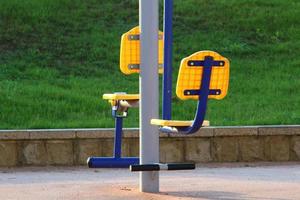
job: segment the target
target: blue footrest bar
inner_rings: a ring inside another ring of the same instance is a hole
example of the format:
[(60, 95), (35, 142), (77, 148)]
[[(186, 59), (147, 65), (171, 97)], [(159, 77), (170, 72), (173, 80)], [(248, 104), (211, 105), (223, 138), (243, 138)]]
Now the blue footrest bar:
[(166, 164), (156, 163), (154, 164), (148, 164), (134, 165), (130, 165), (130, 171), (134, 172), (143, 171), (152, 171), (169, 170), (191, 170), (195, 169), (195, 164), (193, 163), (174, 163)]
[(89, 157), (87, 161), (88, 167), (91, 168), (127, 168), (131, 165), (134, 165), (139, 163), (139, 158), (137, 157), (125, 157), (121, 158), (107, 157)]

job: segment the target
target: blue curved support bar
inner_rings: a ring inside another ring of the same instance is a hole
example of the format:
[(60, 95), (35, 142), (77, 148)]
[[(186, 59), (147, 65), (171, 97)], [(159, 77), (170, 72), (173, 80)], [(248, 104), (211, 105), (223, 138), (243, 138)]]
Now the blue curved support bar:
[(203, 68), (202, 79), (201, 86), (199, 91), (193, 91), (198, 93), (199, 97), (197, 106), (197, 110), (195, 115), (194, 120), (191, 126), (183, 127), (162, 127), (160, 130), (163, 132), (168, 133), (177, 132), (181, 134), (192, 134), (198, 131), (202, 126), (206, 112), (207, 107), (208, 97), (210, 94), (216, 92), (209, 89), (212, 71), (212, 67), (215, 66), (222, 66), (222, 62), (218, 61), (214, 61), (213, 57), (209, 56), (206, 56), (204, 60), (205, 61), (199, 61), (198, 66), (202, 66)]

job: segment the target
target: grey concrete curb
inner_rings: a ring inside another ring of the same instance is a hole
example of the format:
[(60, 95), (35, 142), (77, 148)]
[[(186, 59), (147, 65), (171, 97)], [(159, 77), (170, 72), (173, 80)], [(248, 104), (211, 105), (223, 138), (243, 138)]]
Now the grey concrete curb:
[[(27, 140), (50, 139), (74, 139), (79, 138), (83, 139), (94, 138), (114, 138), (114, 128), (96, 128), (94, 129), (49, 129), (15, 130), (0, 130), (0, 140)], [(300, 135), (300, 125), (275, 125), (273, 126), (239, 126), (217, 127), (207, 127), (203, 128), (195, 134), (189, 135), (174, 134), (170, 135), (160, 133), (160, 137), (208, 137), (249, 136), (257, 136), (290, 135)], [(124, 131), (124, 138), (137, 138), (139, 133), (139, 128), (125, 128)]]

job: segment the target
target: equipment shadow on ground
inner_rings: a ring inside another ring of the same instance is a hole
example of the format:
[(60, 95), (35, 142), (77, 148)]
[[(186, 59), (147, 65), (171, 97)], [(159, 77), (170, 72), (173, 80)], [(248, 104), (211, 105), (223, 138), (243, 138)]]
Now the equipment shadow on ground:
[[(160, 193), (161, 195), (177, 197), (184, 198), (206, 199), (213, 200), (241, 200), (239, 199), (248, 200), (255, 200), (262, 199), (262, 197), (249, 196), (245, 194), (232, 192), (218, 191), (190, 191), (178, 192), (170, 191), (172, 192), (165, 191), (167, 192), (162, 192)], [(290, 200), (292, 199), (274, 198), (269, 198), (263, 197), (264, 200)]]

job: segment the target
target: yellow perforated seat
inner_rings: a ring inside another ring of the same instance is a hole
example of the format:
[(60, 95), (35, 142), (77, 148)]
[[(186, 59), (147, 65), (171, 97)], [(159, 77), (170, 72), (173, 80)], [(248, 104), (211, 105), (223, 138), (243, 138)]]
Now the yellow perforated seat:
[(133, 94), (119, 93), (115, 93), (113, 94), (105, 94), (103, 95), (103, 99), (108, 100), (138, 100), (140, 99), (140, 95), (138, 94)]
[[(120, 54), (120, 70), (125, 74), (139, 73), (140, 71), (139, 66), (140, 68), (140, 30), (138, 26), (137, 26), (126, 33), (122, 35), (121, 41)], [(159, 57), (158, 55), (159, 63), (159, 73), (163, 72), (162, 64), (163, 66), (163, 48), (164, 44), (163, 39), (163, 32), (159, 31), (159, 45), (158, 43), (159, 51)]]
[[(140, 30), (139, 26), (133, 28), (129, 31), (123, 34), (121, 38), (120, 53), (120, 68), (121, 72), (127, 75), (140, 72)], [(140, 96), (139, 94), (114, 93), (112, 94), (104, 94), (102, 99), (108, 100), (111, 104), (113, 106), (124, 104), (124, 100), (128, 103), (126, 106), (130, 106), (129, 104), (132, 103), (137, 107)], [(162, 73), (163, 71), (162, 67), (163, 59), (163, 45), (164, 47), (163, 38), (163, 34), (160, 30), (158, 35), (159, 39), (159, 72)]]
[(116, 106), (118, 103), (118, 102), (122, 101), (133, 102), (136, 104), (138, 104), (139, 98), (140, 100), (140, 95), (138, 94), (134, 94), (118, 93), (115, 93), (111, 94), (105, 94), (103, 95), (103, 99), (107, 100), (110, 102), (112, 106)]
[[(215, 52), (211, 51), (200, 51), (195, 53), (188, 57), (184, 58), (181, 62), (177, 81), (176, 92), (177, 95), (180, 99), (185, 100), (191, 99), (194, 100), (199, 100), (203, 72), (204, 70), (204, 60), (207, 58), (212, 58), (212, 66), (210, 76), (209, 88), (209, 92), (208, 99), (215, 99), (219, 100), (224, 98), (227, 95), (229, 83), (229, 63), (228, 59)], [(193, 125), (194, 121), (168, 120), (156, 119), (152, 119), (151, 122), (152, 125), (156, 125), (164, 128), (164, 130), (173, 131), (181, 128), (182, 127), (189, 127)], [(209, 126), (209, 121), (204, 120), (202, 126)]]
[(220, 60), (225, 64), (221, 67), (213, 67), (212, 70), (210, 84), (210, 89), (217, 91), (217, 94), (209, 95), (208, 98), (213, 99), (221, 100), (227, 95), (229, 83), (229, 63), (228, 59), (215, 52), (211, 51), (200, 51), (195, 53), (190, 56), (183, 59), (180, 66), (177, 83), (176, 89), (176, 93), (179, 98), (183, 100), (191, 99), (198, 100), (198, 95), (190, 95), (187, 91), (195, 90), (199, 90), (202, 78), (203, 67), (193, 66), (193, 61), (195, 66), (197, 61), (202, 60), (207, 56), (212, 56), (216, 60)]
[[(193, 122), (194, 121), (187, 121), (171, 120), (154, 119), (152, 119), (151, 122), (152, 125), (163, 126), (178, 127), (182, 127), (191, 126)], [(205, 120), (202, 125), (202, 126), (206, 126), (206, 127), (210, 125), (209, 121)]]
[[(120, 70), (125, 74), (139, 73), (140, 71), (139, 66), (140, 68), (140, 31), (139, 26), (133, 28), (129, 31), (123, 34), (121, 38), (120, 53)], [(103, 95), (103, 99), (105, 99), (109, 101), (112, 105), (115, 105), (117, 101), (136, 101), (140, 98), (139, 94), (114, 93), (112, 94), (105, 94)], [(163, 72), (162, 66), (163, 60), (163, 48), (164, 44), (163, 39), (163, 34), (160, 30), (159, 33), (159, 69), (159, 73)]]

